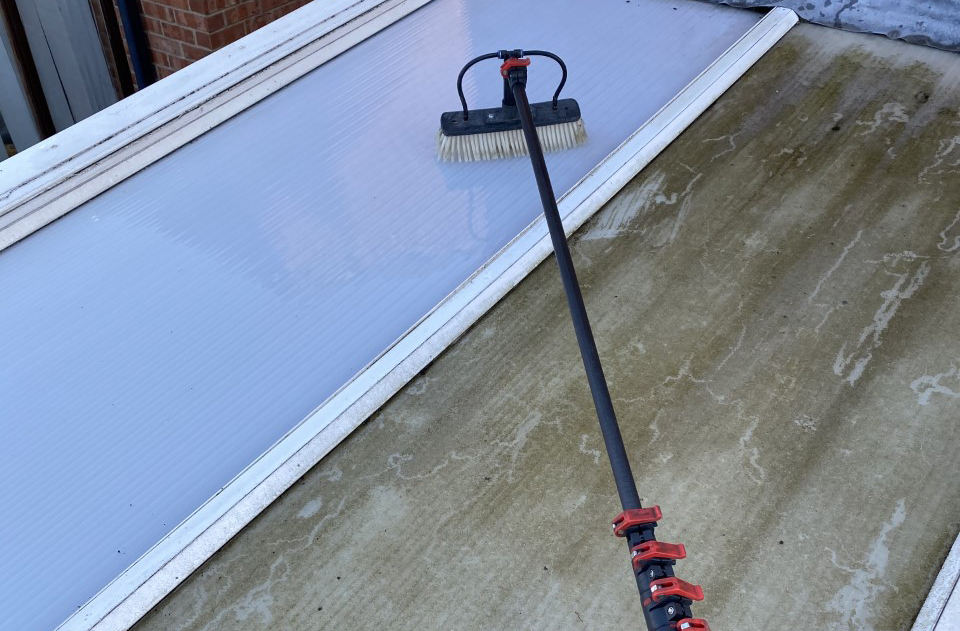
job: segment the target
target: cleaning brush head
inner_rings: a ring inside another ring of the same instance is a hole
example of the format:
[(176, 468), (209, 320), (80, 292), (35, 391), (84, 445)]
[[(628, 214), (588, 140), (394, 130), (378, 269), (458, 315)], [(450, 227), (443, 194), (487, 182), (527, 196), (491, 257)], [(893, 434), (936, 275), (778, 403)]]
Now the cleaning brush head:
[[(441, 160), (459, 162), (475, 161), (528, 156), (528, 149), (523, 135), (522, 126), (515, 106), (470, 110), (465, 121), (463, 111), (442, 113), (440, 129), (437, 136), (437, 154)], [(573, 148), (586, 142), (587, 136), (578, 103), (573, 99), (563, 99), (558, 101), (555, 109), (552, 102), (532, 103), (531, 107), (534, 121), (542, 147), (545, 152), (555, 152)]]
[[(514, 49), (490, 53), (474, 58), (463, 67), (457, 80), (457, 89), (463, 110), (443, 113), (436, 143), (438, 158), (444, 161), (464, 162), (528, 156), (529, 150), (524, 135), (522, 122), (509, 79), (525, 84), (527, 68), (530, 64), (529, 55), (549, 57), (558, 63), (562, 72), (561, 80), (551, 101), (529, 104), (531, 118), (544, 153), (570, 149), (586, 142), (587, 136), (578, 103), (573, 99), (558, 99), (567, 77), (566, 66), (559, 57), (547, 51)], [(469, 110), (461, 87), (464, 74), (473, 65), (480, 61), (494, 58), (506, 60), (500, 70), (503, 81), (503, 99), (501, 107)]]

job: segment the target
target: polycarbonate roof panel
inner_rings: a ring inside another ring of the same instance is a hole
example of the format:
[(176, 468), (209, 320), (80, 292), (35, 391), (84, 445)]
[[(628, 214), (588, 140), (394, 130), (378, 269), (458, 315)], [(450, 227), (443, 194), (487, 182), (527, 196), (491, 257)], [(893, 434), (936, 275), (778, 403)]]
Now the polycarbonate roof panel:
[[(527, 160), (451, 165), (434, 161), (434, 143), (440, 112), (458, 107), (454, 83), (461, 65), (474, 55), (506, 47), (544, 48), (562, 55), (571, 69), (566, 95), (579, 99), (591, 140), (581, 148), (547, 157), (556, 189), (564, 192), (759, 20), (758, 14), (693, 2), (437, 0), (0, 254), (0, 411), (4, 437), (0, 459), (0, 630), (51, 629), (97, 592), (407, 330), (541, 213), (536, 188)], [(469, 74), (465, 86), (472, 106), (499, 104), (501, 88), (496, 62), (486, 62)], [(551, 61), (536, 59), (530, 71), (531, 98), (545, 101), (560, 76)]]

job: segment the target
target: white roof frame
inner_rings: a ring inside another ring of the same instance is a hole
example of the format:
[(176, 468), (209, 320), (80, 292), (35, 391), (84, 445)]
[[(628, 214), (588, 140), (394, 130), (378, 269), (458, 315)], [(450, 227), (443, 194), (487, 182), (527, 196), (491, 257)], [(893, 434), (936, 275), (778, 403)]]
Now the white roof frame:
[[(6, 248), (422, 6), (431, 0), (329, 0), (313, 3), (65, 131), (0, 165), (0, 250)], [(63, 631), (128, 629), (416, 375), (553, 251), (547, 229), (541, 216), (389, 348), (61, 625)], [(558, 201), (568, 235), (581, 226), (744, 73), (798, 21), (790, 9), (774, 9)]]
[(960, 536), (954, 542), (922, 607), (910, 631), (955, 631), (960, 628)]

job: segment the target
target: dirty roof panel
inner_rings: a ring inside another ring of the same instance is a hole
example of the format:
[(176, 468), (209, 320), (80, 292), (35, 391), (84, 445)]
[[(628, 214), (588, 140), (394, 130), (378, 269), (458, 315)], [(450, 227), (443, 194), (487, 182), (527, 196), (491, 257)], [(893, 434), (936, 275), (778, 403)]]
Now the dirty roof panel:
[[(438, 0), (0, 254), (3, 299), (0, 304), (0, 415), (6, 427), (0, 462), (0, 541), (0, 605), (3, 631), (52, 628), (88, 599), (380, 353), (537, 216), (539, 206), (529, 167), (523, 160), (475, 165), (438, 165), (432, 156), (439, 113), (458, 105), (453, 83), (462, 62), (476, 54), (505, 47), (543, 47), (563, 55), (572, 71), (566, 93), (580, 100), (591, 139), (587, 146), (548, 158), (557, 190), (565, 191), (760, 19), (758, 15), (698, 3), (604, 2), (583, 10), (581, 3)], [(494, 63), (473, 72), (466, 85), (471, 104), (496, 104), (501, 87)], [(560, 75), (549, 63), (536, 62), (530, 92), (546, 99)]]

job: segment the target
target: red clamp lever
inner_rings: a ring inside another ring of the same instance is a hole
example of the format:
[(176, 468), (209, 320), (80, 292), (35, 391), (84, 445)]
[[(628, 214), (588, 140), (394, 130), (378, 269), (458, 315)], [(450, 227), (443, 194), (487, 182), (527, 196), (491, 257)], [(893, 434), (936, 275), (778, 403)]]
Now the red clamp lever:
[(501, 75), (506, 78), (510, 69), (516, 67), (525, 67), (531, 65), (531, 60), (528, 58), (509, 58), (501, 65)]
[(643, 509), (633, 509), (622, 512), (612, 523), (614, 534), (619, 537), (624, 537), (629, 529), (639, 526), (656, 523), (662, 518), (662, 513), (658, 505)]
[(704, 597), (702, 589), (699, 585), (694, 585), (675, 577), (668, 577), (651, 582), (650, 587), (652, 598), (654, 602), (669, 596), (678, 596), (695, 601), (702, 601)]
[(677, 622), (677, 627), (678, 631), (696, 631), (694, 630), (710, 631), (710, 628), (706, 621), (702, 619), (695, 619), (687, 618)]
[(672, 544), (659, 541), (648, 541), (640, 544), (631, 549), (634, 570), (638, 570), (642, 562), (657, 559), (677, 560), (686, 558), (686, 552), (684, 544)]

